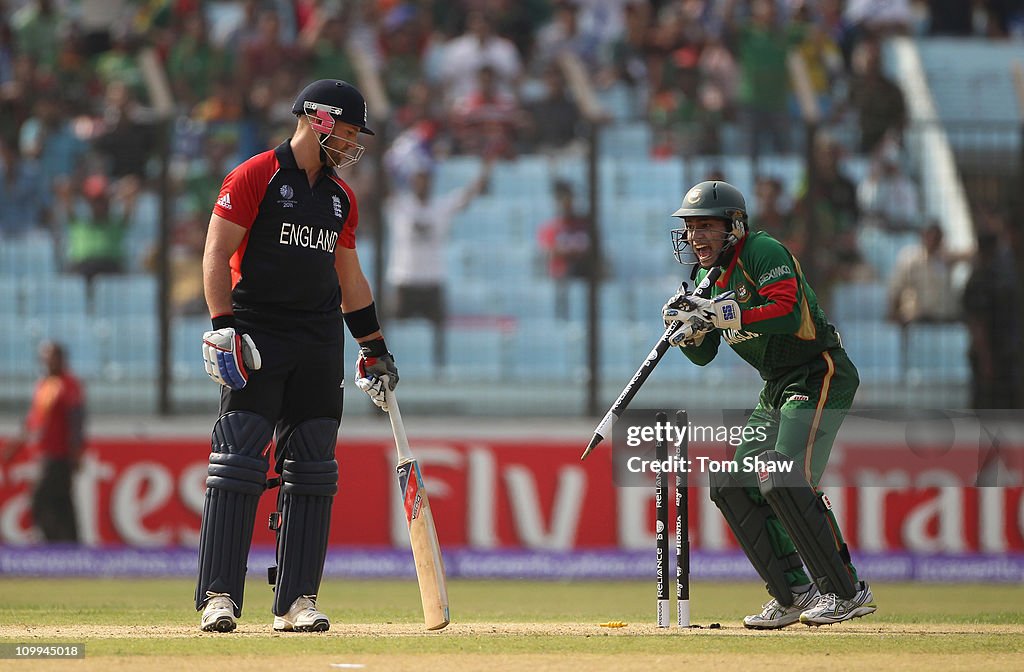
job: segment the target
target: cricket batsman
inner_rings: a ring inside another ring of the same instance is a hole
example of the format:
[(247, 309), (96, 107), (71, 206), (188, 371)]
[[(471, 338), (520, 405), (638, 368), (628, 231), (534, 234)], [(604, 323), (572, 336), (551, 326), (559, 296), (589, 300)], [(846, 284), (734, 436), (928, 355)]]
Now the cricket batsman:
[(763, 578), (771, 598), (759, 613), (744, 617), (744, 626), (754, 629), (781, 629), (798, 621), (810, 626), (839, 623), (877, 611), (869, 585), (859, 578), (826, 496), (817, 489), (837, 432), (859, 386), (859, 376), (793, 255), (779, 242), (763, 231), (750, 233), (744, 196), (732, 185), (719, 181), (704, 181), (689, 189), (674, 216), (682, 219), (685, 227), (671, 230), (676, 261), (695, 264), (697, 283), (715, 266), (724, 269), (709, 298), (676, 294), (662, 309), (666, 326), (680, 325), (668, 340), (696, 364), (704, 367), (716, 357), (722, 339), (759, 372), (765, 383), (743, 436), (756, 437), (739, 445), (733, 460), (739, 465), (756, 454), (761, 464), (791, 464), (792, 471), (766, 469), (710, 474), (710, 493), (753, 566)]

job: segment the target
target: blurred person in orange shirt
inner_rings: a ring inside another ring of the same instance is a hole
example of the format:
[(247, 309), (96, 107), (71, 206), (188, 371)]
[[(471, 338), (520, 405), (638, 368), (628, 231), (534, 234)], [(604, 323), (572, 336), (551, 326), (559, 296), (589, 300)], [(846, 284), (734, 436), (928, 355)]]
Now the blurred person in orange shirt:
[(78, 530), (72, 495), (72, 478), (78, 467), (84, 444), (85, 407), (82, 386), (68, 368), (66, 352), (63, 346), (55, 342), (47, 341), (40, 344), (39, 355), (46, 372), (36, 385), (30, 409), (20, 434), (9, 440), (0, 452), (0, 463), (7, 463), (19, 450), (30, 444), (40, 460), (40, 472), (31, 498), (31, 509), (34, 522), (47, 542), (79, 543)]

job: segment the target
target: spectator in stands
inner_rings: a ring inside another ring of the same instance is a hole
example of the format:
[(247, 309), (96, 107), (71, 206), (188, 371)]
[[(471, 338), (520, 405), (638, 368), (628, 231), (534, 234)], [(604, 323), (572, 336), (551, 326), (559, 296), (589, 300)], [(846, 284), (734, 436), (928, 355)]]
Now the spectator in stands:
[(555, 10), (552, 20), (538, 30), (534, 48), (532, 65), (536, 73), (556, 63), (562, 53), (569, 53), (576, 56), (584, 68), (590, 72), (596, 72), (600, 64), (600, 43), (597, 35), (582, 31), (579, 26), (577, 5), (567, 0), (561, 0), (555, 3)]
[(390, 233), (390, 250), (386, 278), (390, 292), (389, 311), (395, 319), (425, 318), (434, 325), (434, 364), (440, 368), (445, 363), (446, 300), (445, 295), (446, 242), (455, 215), (468, 206), (471, 201), (484, 190), (490, 175), (491, 163), (486, 161), (477, 180), (462, 188), (442, 195), (434, 195), (432, 166), (422, 163), (412, 172), (410, 188), (398, 191), (388, 202), (386, 212)]
[(15, 36), (19, 51), (39, 66), (53, 70), (56, 65), (56, 57), (59, 53), (60, 35), (64, 19), (51, 0), (33, 0), (24, 4), (10, 15), (10, 24)]
[(40, 230), (43, 224), (44, 204), (47, 196), (40, 179), (38, 162), (21, 159), (9, 141), (0, 135), (0, 241), (23, 236), (31, 232)]
[(300, 59), (300, 54), (295, 45), (284, 38), (280, 17), (275, 9), (268, 7), (259, 12), (257, 33), (244, 42), (238, 55), (238, 77), (244, 85), (251, 86), (255, 80), (283, 68), (293, 71)]
[(111, 29), (108, 24), (103, 28), (110, 31), (111, 45), (96, 56), (94, 65), (96, 76), (105, 88), (117, 82), (129, 88), (133, 97), (140, 99), (146, 94), (144, 80), (139, 58), (140, 38), (129, 31), (123, 22)]
[(653, 155), (666, 158), (678, 155), (705, 154), (716, 153), (720, 147), (719, 130), (725, 110), (725, 102), (715, 86), (705, 87), (698, 65), (698, 52), (696, 48), (682, 48), (673, 52), (663, 71), (663, 83), (652, 91), (649, 107), (649, 116), (654, 137)]
[(1008, 244), (1008, 233), (1005, 218), (994, 212), (979, 213), (977, 228), (977, 250), (972, 270), (964, 290), (962, 309), (970, 336), (969, 357), (972, 372), (971, 395), (972, 409), (1020, 409), (1024, 403), (1021, 392), (1020, 344), (1022, 339), (1020, 315), (1017, 309), (1021, 300), (1020, 278), (1013, 255)]
[(788, 109), (790, 89), (786, 54), (802, 40), (802, 28), (797, 24), (778, 25), (774, 0), (751, 0), (751, 20), (736, 30), (735, 40), (741, 76), (738, 94), (738, 102), (749, 137), (749, 152), (753, 157), (765, 151), (789, 152), (791, 126)]
[(868, 174), (857, 187), (857, 202), (861, 217), (861, 225), (871, 225), (890, 232), (896, 232), (920, 229), (922, 225), (919, 193), (916, 183), (902, 171), (898, 142), (891, 134), (888, 139), (880, 144), (877, 148)]
[(520, 55), (511, 41), (496, 34), (488, 16), (481, 9), (468, 12), (465, 32), (444, 45), (440, 68), (441, 82), (446, 92), (446, 99), (451, 102), (462, 100), (480, 88), (479, 76), (482, 69), (486, 67), (493, 73), (494, 86), (507, 97), (517, 87), (522, 69)]
[(856, 187), (841, 169), (842, 147), (834, 138), (820, 132), (815, 141), (813, 172), (805, 177), (799, 190), (795, 210), (807, 247), (814, 254), (806, 263), (805, 273), (815, 279), (814, 286), (819, 289), (819, 298), (826, 304), (829, 288), (836, 282), (853, 280), (868, 273), (857, 243), (856, 229), (858, 220)]
[(608, 40), (606, 49), (607, 53), (602, 71), (598, 74), (597, 82), (600, 87), (607, 88), (620, 81), (628, 86), (634, 95), (630, 97), (640, 100), (642, 108), (647, 95), (648, 79), (648, 68), (645, 55), (651, 12), (651, 4), (644, 2), (630, 2), (623, 7), (624, 30)]
[(68, 104), (57, 91), (49, 90), (36, 101), (34, 114), (22, 124), (19, 135), (19, 149), (24, 161), (38, 162), (38, 177), (41, 189), (50, 191), (56, 182), (65, 182), (75, 174), (87, 147), (76, 135), (72, 129), (72, 120), (67, 111)]
[(972, 34), (972, 14), (978, 5), (960, 0), (927, 0), (929, 34), (933, 36), (944, 36), (967, 37)]
[(357, 76), (349, 54), (349, 45), (350, 33), (348, 20), (352, 10), (347, 7), (337, 12), (317, 12), (312, 19), (312, 23), (300, 34), (300, 43), (307, 53), (310, 60), (309, 74), (314, 79), (336, 78), (351, 82), (357, 81)]
[(767, 176), (758, 176), (755, 180), (755, 193), (756, 211), (752, 217), (752, 227), (758, 230), (765, 231), (780, 241), (797, 257), (801, 259), (805, 247), (802, 232), (796, 229), (791, 209), (786, 201), (783, 185), (778, 178)]
[(382, 23), (380, 35), (383, 62), (381, 66), (381, 74), (389, 100), (396, 106), (403, 105), (406, 101), (412, 86), (422, 78), (422, 69), (421, 65), (429, 37), (424, 30), (425, 23), (419, 15), (421, 11), (409, 4), (399, 4), (386, 14)]
[(538, 242), (547, 259), (548, 273), (556, 285), (556, 318), (563, 319), (568, 318), (568, 292), (571, 281), (591, 278), (593, 266), (593, 247), (589, 221), (575, 211), (573, 187), (568, 182), (560, 180), (554, 183), (553, 187), (557, 208), (556, 216), (541, 225), (538, 231)]
[(938, 223), (932, 222), (922, 231), (920, 244), (905, 247), (901, 252), (893, 269), (889, 285), (888, 318), (904, 326), (917, 322), (942, 322), (955, 320), (959, 313), (959, 303), (952, 284), (952, 259), (943, 246), (943, 230)]
[[(202, 262), (206, 235), (206, 221), (203, 215), (207, 203), (202, 203), (204, 210), (200, 210), (198, 204), (189, 204), (183, 216), (174, 225), (168, 259), (170, 282), (170, 294), (169, 298), (173, 315), (184, 316), (204, 316), (208, 313), (204, 294)], [(146, 256), (144, 266), (149, 272), (157, 273), (159, 250), (155, 245)]]
[(503, 91), (499, 85), (496, 70), (487, 64), (479, 69), (477, 89), (457, 101), (451, 112), (451, 128), (456, 151), (484, 157), (511, 159), (517, 154), (517, 141), (525, 119), (518, 101), (514, 95)]
[(579, 140), (578, 128), (581, 116), (575, 103), (570, 97), (568, 87), (559, 67), (554, 64), (546, 68), (543, 74), (544, 92), (542, 96), (524, 105), (527, 116), (525, 133), (527, 150), (548, 153), (563, 152)]
[(0, 134), (17, 145), (21, 126), (32, 114), (36, 100), (39, 95), (38, 88), (39, 79), (35, 64), (25, 54), (16, 54), (12, 63), (11, 79), (0, 86)]
[(10, 24), (4, 21), (0, 21), (0, 89), (13, 79), (13, 67), (15, 55), (18, 50), (15, 44), (12, 30)]
[(66, 241), (65, 263), (68, 271), (82, 275), (87, 283), (87, 288), (91, 297), (93, 279), (99, 274), (120, 274), (126, 270), (125, 239), (137, 194), (138, 186), (127, 181), (119, 183), (119, 194), (114, 195), (108, 178), (99, 172), (85, 178), (82, 183), (81, 194), (85, 199), (87, 207), (82, 211), (70, 202), (64, 204), (64, 217), (67, 222), (65, 235)]
[(85, 406), (82, 385), (70, 370), (65, 349), (60, 343), (45, 342), (40, 345), (39, 354), (45, 373), (36, 385), (31, 405), (20, 433), (5, 444), (0, 452), (0, 463), (6, 463), (26, 445), (32, 445), (40, 462), (40, 473), (33, 490), (31, 504), (33, 520), (46, 542), (77, 543), (79, 539), (72, 489), (73, 476), (78, 468), (84, 445)]
[(817, 101), (819, 109), (823, 117), (828, 118), (832, 111), (834, 101), (833, 92), (844, 84), (846, 73), (846, 67), (840, 47), (830, 33), (825, 30), (824, 26), (812, 19), (809, 14), (809, 5), (803, 4), (800, 13), (804, 30), (803, 39), (796, 48), (806, 66), (810, 87)]
[(901, 138), (908, 118), (903, 94), (899, 86), (886, 76), (882, 70), (880, 43), (872, 39), (866, 39), (855, 48), (853, 63), (853, 75), (849, 95), (849, 104), (858, 116), (861, 134), (860, 149), (862, 153), (873, 154), (881, 142), (892, 135)]
[(188, 14), (182, 18), (181, 32), (177, 35), (168, 55), (166, 66), (167, 74), (178, 105), (185, 111), (191, 110), (197, 103), (208, 96), (212, 87), (220, 81), (221, 75), (231, 71), (231, 64), (227, 54), (219, 47), (209, 40), (207, 23), (204, 12), (200, 10)]
[(718, 35), (709, 35), (701, 50), (698, 65), (701, 81), (701, 106), (723, 120), (734, 120), (739, 80), (739, 69), (733, 54)]
[(107, 86), (105, 97), (106, 104), (100, 134), (92, 140), (92, 147), (107, 159), (109, 174), (116, 179), (132, 176), (138, 178), (146, 177), (148, 163), (155, 154), (157, 135), (151, 120), (146, 118), (134, 93), (124, 82), (115, 81)]

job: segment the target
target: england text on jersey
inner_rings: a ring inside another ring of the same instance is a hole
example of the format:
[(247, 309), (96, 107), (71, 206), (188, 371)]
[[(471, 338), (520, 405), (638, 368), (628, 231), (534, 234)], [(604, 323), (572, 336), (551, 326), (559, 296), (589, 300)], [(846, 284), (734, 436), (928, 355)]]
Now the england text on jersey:
[(339, 233), (312, 226), (282, 222), (279, 239), (280, 244), (297, 246), (312, 249), (320, 249), (333, 254)]

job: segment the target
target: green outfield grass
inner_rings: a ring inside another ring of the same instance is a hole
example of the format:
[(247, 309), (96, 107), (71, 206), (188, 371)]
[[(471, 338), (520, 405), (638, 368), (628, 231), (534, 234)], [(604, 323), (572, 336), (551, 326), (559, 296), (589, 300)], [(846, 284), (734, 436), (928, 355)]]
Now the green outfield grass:
[[(452, 625), (440, 633), (422, 632), (417, 587), (412, 581), (325, 581), (319, 603), (332, 618), (332, 630), (321, 634), (278, 634), (271, 631), (271, 591), (256, 580), (247, 585), (245, 611), (237, 632), (228, 635), (200, 634), (191, 601), (193, 584), (186, 580), (51, 580), (0, 578), (0, 642), (87, 642), (87, 659), (72, 669), (210, 669), (211, 658), (240, 669), (284, 669), (282, 660), (301, 658), (312, 669), (329, 669), (332, 662), (359, 663), (373, 669), (442, 669), (451, 672), (478, 669), (566, 669), (571, 658), (586, 662), (588, 670), (650, 669), (665, 657), (685, 657), (708, 664), (739, 664), (770, 660), (811, 664), (825, 654), (852, 664), (877, 665), (887, 669), (1015, 669), (1024, 654), (1024, 586), (878, 584), (873, 587), (880, 612), (859, 621), (817, 629), (796, 625), (781, 632), (757, 633), (744, 630), (739, 621), (764, 601), (763, 589), (754, 584), (694, 583), (692, 593), (694, 623), (721, 623), (722, 629), (660, 631), (653, 626), (654, 582), (578, 583), (459, 581), (451, 583)], [(32, 663), (40, 669), (55, 669), (69, 661)], [(629, 625), (615, 630), (598, 626), (606, 621), (623, 621)]]

